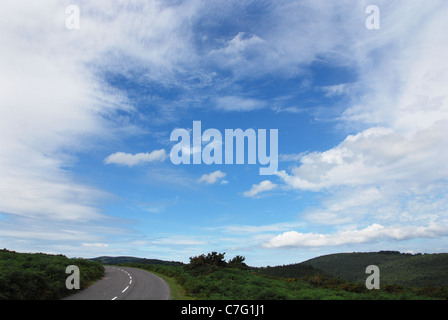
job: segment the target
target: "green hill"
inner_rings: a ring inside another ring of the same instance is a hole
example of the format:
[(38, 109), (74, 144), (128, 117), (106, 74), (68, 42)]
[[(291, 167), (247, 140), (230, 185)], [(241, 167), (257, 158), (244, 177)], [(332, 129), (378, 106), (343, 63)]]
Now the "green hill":
[(290, 265), (272, 266), (252, 268), (253, 271), (257, 273), (269, 276), (283, 278), (299, 278), (315, 276), (320, 275), (328, 277), (330, 275), (316, 268), (311, 265), (301, 264), (288, 264)]
[(154, 265), (162, 265), (179, 266), (184, 264), (182, 262), (170, 261), (166, 261), (157, 259), (137, 258), (139, 257), (123, 256), (114, 257), (108, 256), (100, 256), (102, 257), (98, 257), (90, 259), (90, 260), (98, 262), (105, 265), (117, 265), (127, 263), (151, 264)]
[(366, 267), (370, 265), (375, 265), (379, 267), (381, 284), (395, 284), (405, 286), (421, 287), (426, 286), (448, 286), (448, 253), (432, 254), (407, 254), (396, 251), (381, 251), (379, 252), (355, 253), (342, 253), (326, 255), (314, 258), (301, 263), (296, 266), (301, 267), (307, 265), (320, 270), (329, 275), (351, 282), (364, 283), (368, 276), (365, 272)]

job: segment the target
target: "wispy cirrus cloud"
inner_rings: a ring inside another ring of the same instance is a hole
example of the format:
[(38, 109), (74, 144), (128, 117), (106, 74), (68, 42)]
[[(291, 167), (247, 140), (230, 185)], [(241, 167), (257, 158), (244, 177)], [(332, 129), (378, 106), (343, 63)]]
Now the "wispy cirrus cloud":
[(216, 100), (216, 109), (229, 112), (236, 111), (245, 112), (257, 110), (267, 107), (267, 102), (260, 100), (252, 98), (247, 98), (235, 96), (227, 96), (223, 97), (218, 97)]
[[(51, 238), (46, 236), (51, 227), (54, 234), (64, 235), (64, 221), (69, 223), (84, 222), (76, 226), (81, 230), (88, 230), (88, 225), (109, 219), (100, 206), (111, 195), (99, 188), (80, 181), (72, 169), (79, 159), (77, 154), (99, 149), (99, 144), (127, 137), (141, 131), (130, 119), (135, 115), (137, 110), (127, 94), (111, 86), (102, 76), (105, 70), (125, 74), (131, 70), (136, 60), (146, 58), (146, 68), (156, 80), (167, 81), (174, 64), (179, 62), (171, 48), (177, 47), (179, 59), (183, 56), (182, 48), (186, 43), (180, 31), (182, 27), (178, 24), (181, 15), (189, 16), (185, 7), (180, 14), (175, 7), (167, 7), (157, 2), (147, 3), (141, 7), (144, 13), (137, 15), (132, 5), (124, 6), (115, 2), (100, 1), (95, 3), (81, 1), (81, 25), (79, 30), (71, 31), (65, 28), (67, 2), (48, 0), (37, 3), (29, 3), (25, 1), (6, 1), (1, 3), (0, 24), (3, 31), (1, 37), (4, 48), (0, 54), (0, 85), (3, 89), (0, 94), (1, 105), (0, 110), (0, 212), (11, 221), (7, 232), (1, 232), (2, 243), (12, 243), (11, 247), (20, 247), (20, 239), (27, 238), (28, 249), (37, 243), (45, 243), (49, 248), (59, 242), (69, 241), (75, 245), (78, 237), (78, 245), (87, 238), (83, 233)], [(140, 161), (139, 157), (120, 157), (116, 155), (112, 160), (133, 164)], [(19, 226), (25, 220), (35, 227), (31, 230), (24, 230)], [(169, 42), (161, 40), (178, 33), (180, 39)], [(163, 158), (163, 154), (159, 153), (142, 159)], [(138, 24), (147, 33), (133, 32)], [(90, 240), (100, 242), (105, 239), (98, 235)], [(118, 64), (114, 62), (118, 55), (122, 58)], [(125, 22), (134, 20), (135, 24), (129, 24)], [(111, 230), (104, 230), (104, 237)]]
[[(2, 14), (9, 15), (8, 19), (2, 16), (0, 24), (3, 31), (2, 40), (6, 48), (0, 54), (0, 66), (2, 70), (0, 77), (0, 86), (4, 89), (0, 94), (1, 105), (0, 110), (0, 170), (2, 174), (0, 181), (0, 211), (14, 217), (20, 216), (51, 221), (58, 220), (78, 220), (89, 221), (104, 217), (97, 206), (106, 193), (99, 189), (76, 181), (68, 170), (76, 161), (75, 153), (84, 152), (95, 146), (94, 141), (102, 141), (115, 135), (118, 126), (126, 133), (126, 126), (119, 121), (110, 120), (116, 112), (133, 112), (125, 96), (107, 89), (94, 80), (83, 64), (88, 53), (83, 57), (78, 50), (67, 50), (67, 47), (77, 47), (72, 41), (76, 42), (75, 37), (68, 36), (64, 21), (66, 8), (56, 1), (47, 1), (46, 6), (42, 3), (31, 4), (19, 1), (2, 2)], [(46, 45), (42, 47), (42, 39), (46, 39)]]

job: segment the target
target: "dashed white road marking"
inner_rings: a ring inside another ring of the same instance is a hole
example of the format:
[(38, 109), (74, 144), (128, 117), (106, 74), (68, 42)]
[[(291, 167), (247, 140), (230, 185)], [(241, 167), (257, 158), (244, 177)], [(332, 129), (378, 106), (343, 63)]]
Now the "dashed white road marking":
[[(113, 268), (124, 272), (129, 276), (130, 282), (129, 280), (129, 284), (126, 288), (125, 287), (122, 291), (123, 294), (129, 287), (132, 283), (132, 277), (128, 271), (127, 273), (127, 271), (120, 268), (119, 268), (111, 267)], [(115, 297), (110, 300), (114, 300), (118, 299), (118, 296), (115, 296)]]

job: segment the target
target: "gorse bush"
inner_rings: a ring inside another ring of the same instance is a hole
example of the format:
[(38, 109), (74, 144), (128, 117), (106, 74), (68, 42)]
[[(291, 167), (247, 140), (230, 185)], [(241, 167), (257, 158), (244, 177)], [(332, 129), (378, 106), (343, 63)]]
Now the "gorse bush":
[(244, 262), (245, 258), (241, 256), (237, 256), (227, 262), (224, 260), (225, 253), (212, 252), (205, 255), (204, 254), (194, 257), (190, 257), (190, 263), (184, 267), (189, 271), (189, 272), (196, 275), (203, 274), (209, 274), (216, 271), (221, 268), (230, 268), (245, 269), (248, 267)]
[(80, 270), (80, 284), (81, 288), (87, 287), (89, 283), (100, 278), (104, 275), (104, 268), (101, 264), (84, 259), (78, 258), (74, 258), (70, 259), (62, 255), (52, 255), (41, 253), (19, 253), (5, 249), (0, 251), (0, 300), (52, 300), (59, 299), (74, 292), (66, 288), (65, 282), (69, 274), (65, 273), (66, 267), (70, 265), (76, 265)]

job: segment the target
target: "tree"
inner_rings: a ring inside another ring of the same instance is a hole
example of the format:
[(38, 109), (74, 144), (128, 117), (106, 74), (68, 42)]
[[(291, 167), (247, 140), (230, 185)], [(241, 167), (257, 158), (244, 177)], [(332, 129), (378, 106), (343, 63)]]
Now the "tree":
[(244, 263), (245, 257), (237, 255), (233, 259), (229, 260), (228, 265), (228, 266), (232, 268), (246, 269), (249, 267)]

